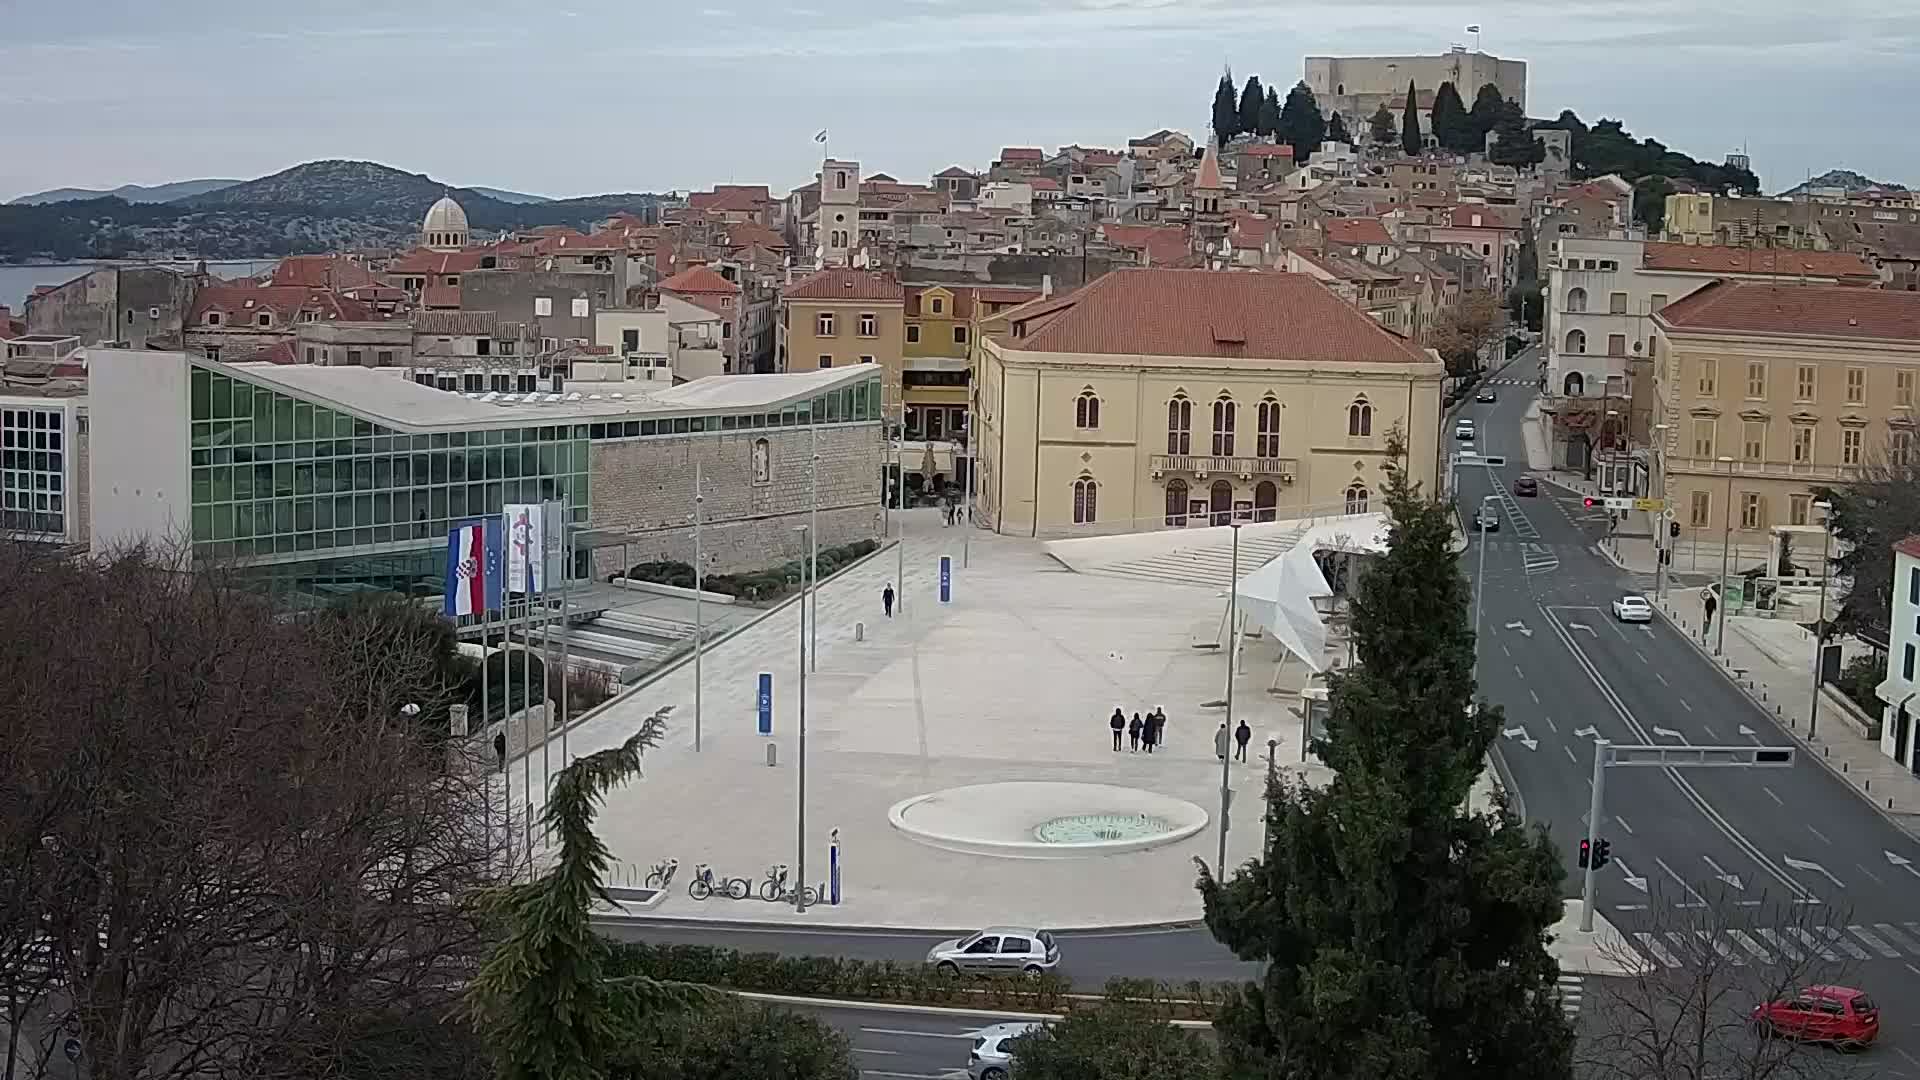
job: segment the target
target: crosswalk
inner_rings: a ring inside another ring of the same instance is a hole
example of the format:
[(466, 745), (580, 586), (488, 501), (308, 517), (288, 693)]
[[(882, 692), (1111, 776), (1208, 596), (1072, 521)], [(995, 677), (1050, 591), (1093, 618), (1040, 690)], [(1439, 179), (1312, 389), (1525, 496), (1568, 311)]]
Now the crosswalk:
[(1531, 387), (1539, 385), (1539, 380), (1535, 378), (1528, 378), (1508, 376), (1502, 376), (1483, 380), (1482, 385), (1517, 386), (1524, 386)]
[(1825, 926), (1691, 928), (1666, 931), (1637, 931), (1628, 936), (1636, 950), (1652, 964), (1671, 969), (1724, 964), (1733, 966), (1766, 965), (1781, 961), (1801, 964), (1815, 960), (1838, 963), (1920, 958), (1920, 922), (1880, 922), (1839, 927)]
[(1584, 985), (1583, 975), (1562, 973), (1556, 979), (1562, 1013), (1571, 1021), (1577, 1019), (1581, 1008)]

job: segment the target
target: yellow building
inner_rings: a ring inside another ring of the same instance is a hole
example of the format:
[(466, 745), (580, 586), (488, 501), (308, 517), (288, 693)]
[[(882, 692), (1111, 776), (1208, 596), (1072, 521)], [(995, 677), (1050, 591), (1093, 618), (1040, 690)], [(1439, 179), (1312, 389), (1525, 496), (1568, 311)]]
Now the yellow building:
[(803, 371), (873, 362), (882, 369), (884, 408), (894, 410), (901, 403), (905, 291), (891, 274), (858, 269), (835, 268), (824, 270), (783, 289), (776, 358), (778, 371)]
[(904, 385), (907, 437), (937, 441), (955, 438), (965, 431), (976, 345), (984, 324), (989, 324), (997, 314), (1042, 296), (1039, 289), (993, 286), (938, 285), (907, 287), (905, 300)]
[(1811, 487), (1854, 480), (1864, 464), (1909, 453), (1913, 441), (1916, 380), (1920, 378), (1920, 294), (1853, 287), (1720, 280), (1655, 313), (1654, 362), (1656, 422), (1659, 482), (1686, 540), (1716, 546), (1730, 530), (1734, 547), (1765, 551), (1770, 526), (1816, 524)]
[[(1434, 352), (1417, 348), (1304, 274), (1128, 268), (1110, 273), (1075, 294), (1035, 301), (1005, 313), (1007, 332), (985, 335), (975, 387), (974, 450), (980, 457), (976, 502), (996, 531), (1047, 536), (1152, 529), (1374, 510), (1388, 468), (1407, 467), (1430, 488), (1438, 467), (1443, 366)], [(1405, 458), (1388, 455), (1389, 432), (1404, 433)]]

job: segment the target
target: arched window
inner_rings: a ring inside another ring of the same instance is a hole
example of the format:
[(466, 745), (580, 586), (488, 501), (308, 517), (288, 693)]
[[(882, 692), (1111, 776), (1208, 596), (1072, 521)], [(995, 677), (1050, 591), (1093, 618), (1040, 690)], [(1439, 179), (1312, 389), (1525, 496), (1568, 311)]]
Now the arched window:
[(1212, 415), (1213, 424), (1212, 451), (1213, 456), (1231, 456), (1234, 452), (1234, 437), (1236, 414), (1236, 406), (1231, 397), (1223, 393), (1213, 404)]
[(1364, 397), (1359, 397), (1349, 406), (1348, 433), (1350, 437), (1371, 437), (1373, 409)]
[(1565, 352), (1571, 354), (1584, 354), (1586, 350), (1586, 337), (1583, 331), (1577, 328), (1569, 331), (1565, 340)]
[(1262, 458), (1275, 458), (1279, 457), (1280, 403), (1270, 394), (1257, 405), (1257, 425), (1256, 456)]
[(1084, 430), (1097, 429), (1100, 425), (1100, 400), (1091, 387), (1087, 387), (1077, 396), (1075, 404), (1075, 423), (1077, 428)]
[(1573, 313), (1581, 313), (1587, 311), (1587, 294), (1583, 287), (1574, 287), (1569, 290), (1566, 297), (1566, 311)]
[(1191, 453), (1191, 401), (1183, 395), (1177, 395), (1168, 402), (1168, 421), (1167, 454), (1172, 455), (1185, 455)]
[(1268, 522), (1276, 520), (1277, 514), (1277, 486), (1271, 481), (1262, 481), (1256, 486), (1254, 495), (1255, 521)]
[(1089, 475), (1083, 475), (1073, 484), (1073, 503), (1074, 523), (1079, 524), (1095, 523), (1097, 516), (1097, 482)]
[(1573, 397), (1583, 396), (1584, 386), (1584, 378), (1579, 372), (1570, 372), (1564, 379), (1564, 396)]
[(1216, 480), (1211, 485), (1209, 495), (1209, 513), (1210, 523), (1217, 526), (1229, 524), (1232, 518), (1233, 488), (1227, 480)]
[(1165, 523), (1170, 526), (1183, 526), (1187, 523), (1189, 487), (1182, 479), (1172, 479), (1165, 486)]
[(1355, 479), (1345, 491), (1346, 513), (1351, 514), (1362, 514), (1368, 512), (1369, 498), (1369, 491), (1360, 480)]

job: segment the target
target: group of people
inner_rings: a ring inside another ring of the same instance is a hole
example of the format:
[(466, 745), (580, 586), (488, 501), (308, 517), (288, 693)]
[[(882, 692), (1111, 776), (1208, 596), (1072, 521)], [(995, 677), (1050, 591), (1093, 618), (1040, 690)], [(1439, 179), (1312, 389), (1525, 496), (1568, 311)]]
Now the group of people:
[(1156, 745), (1162, 745), (1166, 716), (1162, 707), (1145, 714), (1136, 711), (1129, 721), (1122, 708), (1117, 706), (1108, 720), (1112, 735), (1112, 749), (1116, 752), (1122, 751), (1123, 735), (1127, 740), (1130, 752), (1153, 752)]
[(961, 523), (962, 511), (962, 506), (960, 502), (950, 491), (942, 498), (943, 521), (944, 525), (949, 527)]

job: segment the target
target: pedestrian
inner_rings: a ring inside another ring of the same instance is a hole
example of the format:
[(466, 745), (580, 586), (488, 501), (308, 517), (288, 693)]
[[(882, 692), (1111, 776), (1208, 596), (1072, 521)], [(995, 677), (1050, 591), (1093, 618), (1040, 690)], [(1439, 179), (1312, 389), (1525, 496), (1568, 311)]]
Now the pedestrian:
[(1150, 718), (1150, 724), (1152, 731), (1152, 743), (1159, 744), (1164, 744), (1164, 730), (1166, 719), (1163, 707), (1157, 707)]
[(1112, 734), (1112, 749), (1118, 753), (1122, 748), (1122, 739), (1127, 723), (1125, 716), (1121, 708), (1116, 707), (1110, 719), (1110, 727)]
[(1247, 759), (1247, 748), (1252, 735), (1251, 729), (1243, 718), (1235, 729), (1234, 735), (1237, 746), (1236, 755), (1236, 760), (1244, 763)]
[(1704, 624), (1711, 625), (1714, 617), (1717, 605), (1716, 597), (1711, 589), (1703, 590)]
[(1137, 752), (1140, 748), (1141, 738), (1144, 725), (1140, 712), (1136, 712), (1129, 723), (1128, 728), (1130, 752)]
[(1217, 758), (1224, 762), (1228, 759), (1231, 738), (1227, 724), (1224, 719), (1220, 724), (1214, 737), (1214, 745)]
[(886, 617), (891, 618), (893, 615), (893, 611), (895, 596), (895, 592), (890, 582), (884, 587), (882, 595), (883, 609)]
[(1158, 729), (1149, 715), (1143, 723), (1141, 737), (1142, 744), (1146, 753), (1150, 754), (1154, 752), (1154, 748), (1159, 738)]

